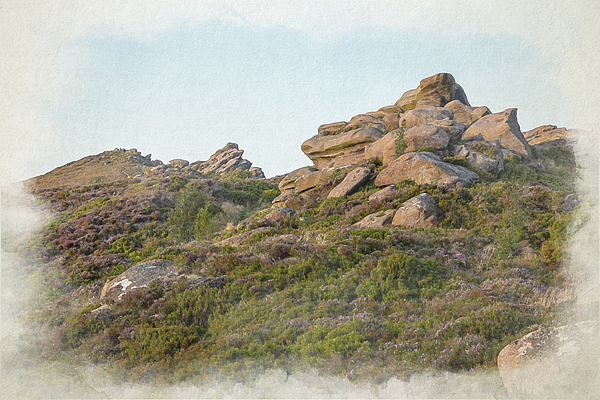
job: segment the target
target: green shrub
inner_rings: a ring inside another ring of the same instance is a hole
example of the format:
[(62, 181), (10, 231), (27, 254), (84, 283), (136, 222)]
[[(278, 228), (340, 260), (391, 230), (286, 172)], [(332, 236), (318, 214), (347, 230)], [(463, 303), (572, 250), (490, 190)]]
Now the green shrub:
[(204, 193), (192, 186), (188, 186), (182, 193), (180, 198), (174, 208), (169, 213), (167, 221), (171, 235), (177, 240), (181, 242), (187, 242), (191, 240), (198, 234), (203, 237), (204, 229), (212, 223), (212, 216), (222, 212), (222, 208), (216, 204)]
[(395, 142), (395, 154), (396, 158), (402, 155), (408, 146), (408, 145), (404, 137), (406, 129), (406, 120), (403, 120), (400, 126), (396, 135)]

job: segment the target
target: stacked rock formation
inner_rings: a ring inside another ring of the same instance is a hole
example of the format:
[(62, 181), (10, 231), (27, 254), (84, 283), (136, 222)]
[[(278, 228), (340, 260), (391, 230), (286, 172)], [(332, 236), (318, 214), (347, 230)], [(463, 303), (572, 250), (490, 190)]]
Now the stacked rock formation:
[[(379, 160), (385, 168), (374, 178), (374, 186), (383, 187), (406, 180), (411, 180), (419, 184), (429, 184), (468, 187), (479, 181), (480, 177), (473, 169), (496, 175), (504, 170), (505, 159), (515, 159), (522, 162), (529, 162), (532, 158), (532, 144), (539, 149), (568, 144), (575, 133), (549, 125), (522, 133), (517, 118), (517, 111), (514, 107), (498, 113), (492, 113), (486, 106), (474, 107), (470, 105), (465, 92), (449, 73), (441, 73), (422, 80), (416, 89), (408, 91), (393, 105), (382, 107), (377, 111), (355, 116), (348, 122), (342, 121), (319, 126), (317, 135), (305, 141), (301, 148), (314, 164), (294, 171), (286, 175), (278, 186), (283, 194), (274, 200), (274, 205), (282, 205), (292, 196), (305, 195), (319, 185), (351, 167), (369, 160)], [(351, 188), (345, 179), (328, 197), (336, 197), (350, 194), (372, 178), (367, 174), (356, 181)], [(468, 169), (456, 163), (446, 162), (450, 156), (453, 160), (462, 159), (476, 168)], [(351, 175), (360, 175), (356, 170)]]
[(253, 167), (251, 162), (242, 158), (244, 150), (240, 150), (236, 143), (228, 143), (227, 145), (216, 152), (206, 161), (198, 161), (190, 164), (189, 168), (203, 174), (211, 173), (220, 174), (226, 174), (237, 170), (248, 171), (251, 173), (253, 178), (265, 178), (263, 171), (257, 167)]

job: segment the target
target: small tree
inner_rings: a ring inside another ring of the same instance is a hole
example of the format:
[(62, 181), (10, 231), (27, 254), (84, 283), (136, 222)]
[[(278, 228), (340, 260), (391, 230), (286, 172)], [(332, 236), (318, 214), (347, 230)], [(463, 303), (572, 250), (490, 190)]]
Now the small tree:
[(199, 226), (205, 226), (212, 225), (213, 216), (223, 211), (222, 208), (217, 204), (212, 203), (209, 196), (194, 187), (187, 186), (184, 190), (180, 198), (175, 207), (170, 212), (167, 220), (169, 227), (170, 234), (177, 240), (181, 242), (187, 242), (198, 237), (199, 228), (202, 232), (206, 229)]
[(194, 227), (194, 236), (196, 240), (200, 240), (205, 238), (211, 235), (214, 231), (215, 226), (214, 221), (214, 215), (211, 214), (207, 207), (202, 207), (198, 212), (195, 218)]

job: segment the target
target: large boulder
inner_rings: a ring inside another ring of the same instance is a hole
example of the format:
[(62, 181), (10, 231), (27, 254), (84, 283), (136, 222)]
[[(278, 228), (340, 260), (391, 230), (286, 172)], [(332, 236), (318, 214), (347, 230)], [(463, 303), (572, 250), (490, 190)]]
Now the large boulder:
[(598, 321), (584, 321), (575, 324), (556, 327), (545, 328), (532, 332), (519, 339), (512, 342), (502, 349), (497, 358), (499, 372), (504, 385), (511, 396), (543, 398), (594, 398), (600, 391), (600, 383), (598, 379), (599, 362)]
[(400, 113), (385, 113), (385, 114), (382, 119), (383, 119), (384, 126), (386, 131), (392, 131), (399, 128), (402, 114)]
[(352, 226), (359, 229), (379, 229), (387, 227), (391, 224), (395, 211), (393, 210), (387, 210), (378, 212), (368, 215), (361, 220), (353, 224)]
[(563, 128), (558, 128), (553, 125), (544, 125), (523, 133), (523, 135), (531, 147), (534, 146), (539, 150), (544, 150), (558, 146), (573, 146), (576, 138), (576, 133)]
[(413, 153), (404, 154), (399, 157), (379, 173), (375, 181), (375, 186), (385, 186), (407, 180), (411, 180), (419, 184), (427, 184), (444, 185), (462, 187), (469, 187), (474, 183), (480, 180), (480, 177), (475, 173), (463, 167), (441, 161), (440, 157), (432, 153), (426, 152)]
[(527, 157), (531, 157), (531, 150), (529, 145), (521, 132), (517, 119), (517, 108), (512, 108), (499, 113), (490, 114), (483, 117), (468, 128), (463, 135), (463, 140), (481, 134), (485, 140), (490, 141), (498, 139), (502, 147)]
[(428, 228), (437, 226), (443, 220), (443, 214), (431, 196), (425, 192), (404, 202), (396, 212), (392, 221), (392, 225), (399, 226), (405, 226), (417, 228)]
[(344, 165), (344, 166), (325, 168), (324, 169), (307, 174), (300, 177), (294, 182), (295, 187), (294, 192), (298, 194), (305, 192), (315, 187), (326, 180), (335, 173), (342, 171), (351, 165)]
[(389, 143), (394, 143), (399, 131), (400, 130), (396, 129), (387, 133), (386, 135), (374, 142), (370, 143), (365, 147), (364, 159), (379, 158), (385, 158), (384, 155), (386, 147)]
[(440, 120), (436, 120), (429, 122), (429, 124), (436, 126), (443, 130), (449, 137), (451, 141), (457, 142), (461, 140), (462, 136), (466, 129), (465, 125), (461, 122), (448, 118)]
[(370, 195), (368, 199), (370, 201), (385, 201), (391, 199), (396, 196), (399, 192), (395, 185), (390, 185), (385, 187)]
[(292, 191), (295, 189), (295, 181), (299, 178), (303, 176), (317, 171), (317, 167), (308, 166), (306, 167), (302, 167), (295, 170), (289, 173), (282, 179), (278, 185), (279, 189), (282, 193)]
[(454, 114), (453, 119), (462, 123), (467, 127), (471, 125), (480, 119), (484, 116), (491, 114), (491, 112), (488, 107), (483, 106), (479, 107), (471, 107), (464, 104), (458, 100), (454, 100), (444, 105), (445, 108), (453, 110)]
[(446, 132), (436, 126), (428, 124), (422, 124), (407, 130), (404, 135), (404, 139), (407, 145), (405, 152), (414, 152), (422, 148), (427, 147), (431, 148), (434, 150), (442, 150), (446, 148), (449, 142), (449, 137)]
[(450, 74), (446, 73), (441, 73), (421, 80), (419, 86), (414, 90), (408, 91), (394, 104), (403, 109), (415, 109), (430, 106), (442, 107), (449, 102), (455, 100), (459, 100), (464, 104), (469, 105), (465, 91), (455, 81), (454, 77)]
[(301, 147), (302, 151), (312, 160), (318, 169), (357, 162), (361, 160), (364, 156), (364, 149), (366, 145), (379, 139), (385, 135), (378, 129), (371, 127), (365, 127), (338, 134), (332, 135), (318, 135), (311, 138), (304, 142)]
[(404, 123), (406, 128), (410, 128), (419, 125), (433, 122), (438, 120), (451, 119), (453, 118), (453, 111), (442, 107), (428, 107), (425, 108), (408, 111), (401, 115), (399, 121), (400, 127)]
[(102, 290), (100, 300), (106, 303), (110, 303), (121, 300), (122, 296), (136, 289), (141, 288), (148, 287), (151, 282), (157, 279), (173, 279), (180, 276), (174, 263), (169, 260), (155, 259), (150, 261), (138, 264), (130, 268), (105, 284)]
[(347, 196), (353, 193), (365, 183), (368, 179), (371, 173), (370, 169), (365, 167), (357, 167), (349, 172), (340, 184), (339, 184), (329, 193), (328, 198), (334, 198)]
[[(244, 150), (240, 150), (236, 143), (228, 143), (228, 144), (216, 152), (205, 162), (196, 162), (191, 164), (189, 168), (204, 174), (210, 173), (221, 174), (226, 174), (238, 170), (247, 171), (252, 168), (252, 162), (242, 158)], [(264, 178), (264, 174), (260, 168), (255, 167), (251, 172), (254, 177)]]

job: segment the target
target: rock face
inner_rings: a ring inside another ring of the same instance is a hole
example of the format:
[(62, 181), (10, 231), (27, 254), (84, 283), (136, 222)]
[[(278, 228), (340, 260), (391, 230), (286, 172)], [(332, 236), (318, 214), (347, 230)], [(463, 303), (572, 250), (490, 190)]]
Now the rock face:
[(544, 125), (523, 133), (523, 135), (530, 145), (535, 147), (539, 150), (544, 150), (558, 146), (572, 146), (576, 138), (576, 133), (563, 128), (558, 128), (553, 125)]
[(317, 168), (321, 169), (329, 167), (355, 163), (363, 159), (364, 155), (364, 149), (367, 144), (376, 141), (385, 135), (380, 130), (372, 127), (365, 127), (342, 133), (327, 135), (318, 135), (308, 140), (303, 143), (301, 149), (314, 163)]
[(463, 139), (469, 138), (476, 135), (481, 134), (484, 139), (488, 141), (498, 139), (502, 147), (512, 151), (517, 152), (527, 157), (531, 157), (531, 150), (529, 145), (521, 132), (517, 119), (517, 108), (511, 108), (500, 113), (490, 114), (483, 117), (469, 127), (463, 135)]
[(431, 106), (443, 107), (446, 104), (454, 100), (458, 100), (467, 105), (470, 105), (467, 99), (466, 94), (462, 88), (456, 83), (454, 78), (451, 74), (445, 73), (440, 73), (422, 80), (417, 88), (406, 92), (395, 104), (397, 106), (403, 109), (413, 109)]
[(426, 193), (423, 193), (404, 202), (396, 212), (392, 221), (392, 225), (401, 226), (408, 226), (416, 228), (427, 228), (436, 226), (443, 220), (443, 214), (430, 195)]
[(348, 173), (341, 183), (339, 184), (329, 193), (328, 198), (335, 198), (340, 197), (347, 196), (353, 193), (365, 183), (368, 179), (371, 173), (370, 169), (365, 167), (357, 167)]
[(382, 211), (368, 215), (361, 220), (352, 225), (354, 227), (360, 229), (379, 229), (387, 227), (391, 224), (394, 214), (395, 210), (385, 210), (387, 211)]
[(452, 119), (453, 117), (453, 111), (442, 107), (427, 107), (425, 108), (408, 111), (399, 118), (399, 122), (400, 126), (404, 121), (407, 128), (410, 128), (419, 125), (423, 124), (430, 123), (437, 120)]
[(436, 126), (428, 124), (424, 124), (413, 127), (405, 132), (404, 139), (407, 143), (406, 152), (414, 152), (424, 147), (432, 148), (434, 150), (441, 150), (446, 148), (449, 142), (449, 137), (446, 132)]
[(132, 267), (104, 285), (101, 294), (101, 300), (109, 303), (119, 301), (123, 295), (130, 292), (135, 289), (146, 287), (153, 281), (157, 279), (171, 278), (175, 278), (179, 276), (177, 269), (172, 261), (160, 259), (157, 259), (138, 264)]
[(488, 108), (484, 106), (478, 107), (471, 107), (464, 104), (458, 100), (454, 100), (443, 106), (454, 111), (454, 115), (453, 119), (462, 123), (467, 127), (468, 127), (477, 121), (484, 116), (491, 114), (491, 112)]
[(226, 146), (216, 152), (205, 162), (200, 161), (191, 164), (190, 168), (204, 174), (210, 173), (221, 174), (226, 174), (237, 170), (250, 171), (255, 178), (264, 178), (264, 172), (259, 168), (253, 167), (251, 162), (242, 158), (244, 150), (240, 150), (236, 143), (228, 143)]
[[(521, 396), (547, 398), (593, 398), (589, 395), (600, 393), (600, 385), (597, 380), (599, 345), (597, 340), (598, 330), (598, 321), (585, 321), (575, 324), (537, 330), (507, 345), (498, 355), (498, 367), (503, 383), (511, 396)], [(581, 390), (592, 390), (583, 394)]]
[(418, 184), (428, 184), (445, 185), (461, 187), (469, 187), (474, 183), (480, 180), (479, 176), (475, 173), (463, 167), (456, 165), (442, 162), (439, 156), (428, 152), (423, 152), (419, 153), (408, 153), (401, 156), (380, 172), (375, 181), (375, 186), (384, 186), (397, 183), (404, 180), (412, 180)]

